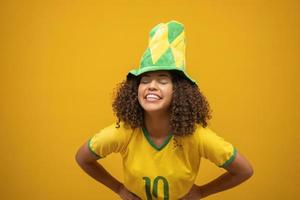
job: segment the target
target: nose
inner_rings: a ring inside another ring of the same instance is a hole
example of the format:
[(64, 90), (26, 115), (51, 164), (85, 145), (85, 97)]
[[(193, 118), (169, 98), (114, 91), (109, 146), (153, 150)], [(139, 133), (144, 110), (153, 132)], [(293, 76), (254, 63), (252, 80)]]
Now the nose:
[(148, 89), (152, 91), (157, 89), (157, 84), (155, 80), (152, 80), (149, 85)]

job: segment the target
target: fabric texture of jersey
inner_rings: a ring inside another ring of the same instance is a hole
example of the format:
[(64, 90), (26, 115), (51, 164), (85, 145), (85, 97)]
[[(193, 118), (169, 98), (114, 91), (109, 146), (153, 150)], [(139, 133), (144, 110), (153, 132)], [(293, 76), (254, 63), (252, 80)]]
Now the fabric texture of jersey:
[(103, 158), (113, 152), (121, 154), (123, 160), (124, 180), (124, 186), (142, 199), (149, 200), (155, 199), (170, 200), (176, 200), (184, 196), (191, 188), (196, 178), (200, 164), (201, 158), (206, 158), (220, 167), (228, 166), (234, 159), (236, 155), (236, 148), (230, 143), (225, 140), (210, 129), (208, 127), (204, 128), (197, 124), (196, 130), (193, 135), (185, 136), (175, 136), (170, 133), (161, 146), (157, 146), (153, 143), (147, 130), (138, 128), (133, 130), (125, 127), (122, 122), (117, 129), (115, 123), (103, 129), (94, 135), (89, 140), (89, 150), (99, 158)]

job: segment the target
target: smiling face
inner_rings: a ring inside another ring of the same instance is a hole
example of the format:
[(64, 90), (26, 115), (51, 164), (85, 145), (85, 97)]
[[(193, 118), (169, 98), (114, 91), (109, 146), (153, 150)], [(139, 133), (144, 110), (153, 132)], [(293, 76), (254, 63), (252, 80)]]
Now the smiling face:
[(140, 83), (138, 89), (138, 100), (143, 109), (147, 112), (166, 111), (167, 111), (170, 106), (172, 100), (173, 86), (172, 79), (171, 75), (169, 71), (156, 71), (154, 72), (149, 72), (141, 75), (141, 78)]

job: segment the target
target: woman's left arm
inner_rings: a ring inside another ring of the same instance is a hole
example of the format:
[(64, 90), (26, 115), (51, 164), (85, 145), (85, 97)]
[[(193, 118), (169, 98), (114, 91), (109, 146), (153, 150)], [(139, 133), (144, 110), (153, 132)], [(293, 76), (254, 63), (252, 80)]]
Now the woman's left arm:
[(253, 169), (249, 162), (248, 162), (238, 151), (234, 160), (233, 160), (231, 164), (226, 167), (223, 168), (227, 170), (227, 172), (210, 182), (204, 185), (200, 186), (195, 185), (193, 186), (188, 194), (181, 199), (184, 200), (190, 200), (201, 199), (207, 196), (226, 190), (236, 186), (250, 178), (253, 174)]

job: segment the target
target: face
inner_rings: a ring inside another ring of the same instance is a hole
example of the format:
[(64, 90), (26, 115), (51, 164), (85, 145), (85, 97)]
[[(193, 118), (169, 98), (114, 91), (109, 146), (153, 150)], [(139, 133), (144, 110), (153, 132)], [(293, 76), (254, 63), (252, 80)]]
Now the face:
[(169, 108), (172, 100), (173, 86), (171, 75), (169, 71), (157, 71), (153, 72), (149, 72), (141, 75), (141, 78), (140, 83), (138, 89), (138, 100), (143, 109), (147, 112), (163, 111), (167, 111)]

